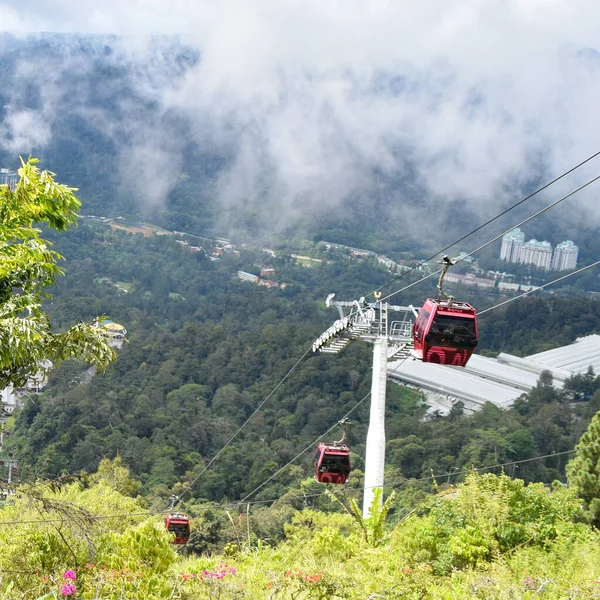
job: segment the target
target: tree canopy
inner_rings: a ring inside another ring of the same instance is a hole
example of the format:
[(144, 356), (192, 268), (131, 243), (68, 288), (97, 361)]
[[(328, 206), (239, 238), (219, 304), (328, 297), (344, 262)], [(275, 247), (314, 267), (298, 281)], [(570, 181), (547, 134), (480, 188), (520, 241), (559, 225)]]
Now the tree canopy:
[(584, 518), (589, 522), (600, 529), (600, 410), (592, 419), (587, 429), (582, 436), (576, 448), (576, 457), (567, 465), (567, 472), (569, 484), (574, 487), (578, 494), (583, 500), (585, 505)]
[(55, 182), (53, 173), (41, 170), (36, 166), (37, 160), (30, 157), (18, 171), (20, 179), (14, 190), (7, 185), (0, 186), (0, 386), (22, 386), (30, 376), (40, 371), (49, 360), (56, 364), (69, 357), (77, 357), (104, 369), (115, 357), (115, 353), (103, 333), (91, 325), (80, 323), (60, 333), (52, 333), (49, 317), (42, 308), (42, 298), (49, 295), (45, 288), (56, 283), (56, 276), (64, 274), (56, 263), (63, 257), (50, 248), (51, 244), (42, 237), (42, 230), (37, 226), (43, 224), (58, 231), (65, 231), (76, 223), (80, 203), (74, 193), (75, 189)]

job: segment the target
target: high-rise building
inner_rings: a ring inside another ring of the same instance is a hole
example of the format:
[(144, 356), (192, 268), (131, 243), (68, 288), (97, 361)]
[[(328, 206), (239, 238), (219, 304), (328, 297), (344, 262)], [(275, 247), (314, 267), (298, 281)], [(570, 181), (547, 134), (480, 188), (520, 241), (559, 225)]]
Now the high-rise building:
[(13, 190), (15, 189), (19, 178), (18, 174), (15, 172), (5, 168), (0, 168), (0, 185), (7, 185)]
[(555, 270), (568, 270), (575, 269), (577, 263), (578, 253), (578, 248), (572, 241), (568, 240), (562, 242), (556, 246), (552, 262), (552, 268)]
[(550, 243), (546, 241), (540, 242), (534, 239), (533, 239), (523, 244), (523, 245), (519, 261), (525, 264), (532, 264), (540, 268), (548, 270), (551, 268), (553, 251), (552, 246)]
[(552, 245), (546, 241), (540, 242), (534, 239), (524, 243), (525, 235), (518, 227), (503, 236), (500, 259), (513, 263), (518, 262), (525, 264), (532, 264), (543, 269), (570, 270), (576, 267), (578, 252), (578, 248), (572, 241), (568, 240), (558, 244), (553, 254)]
[(509, 262), (519, 262), (525, 238), (525, 235), (518, 227), (503, 236), (500, 258)]

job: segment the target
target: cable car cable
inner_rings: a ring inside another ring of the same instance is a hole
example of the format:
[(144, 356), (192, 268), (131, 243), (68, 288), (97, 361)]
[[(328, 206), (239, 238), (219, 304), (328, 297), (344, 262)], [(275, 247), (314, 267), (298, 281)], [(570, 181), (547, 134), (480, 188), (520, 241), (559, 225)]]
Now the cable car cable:
[[(251, 492), (248, 494), (241, 500), (238, 502), (243, 503), (252, 496), (284, 470), (314, 446), (318, 442), (339, 425), (340, 421), (348, 418), (350, 414), (356, 410), (371, 394), (370, 390), (364, 397), (360, 400), (338, 421), (324, 433), (306, 447), (294, 457)], [(407, 356), (397, 364), (389, 375), (391, 375), (407, 360), (408, 356)]]
[[(591, 185), (600, 179), (600, 174), (584, 184), (552, 203), (541, 209), (532, 215), (498, 235), (469, 253), (457, 259), (455, 265), (463, 261), (495, 242), (514, 229), (530, 221), (536, 217), (542, 214)], [(443, 269), (439, 269), (408, 285), (380, 299), (379, 302), (383, 302), (396, 295), (440, 273)]]
[[(573, 453), (580, 449), (594, 448), (600, 444), (596, 443), (585, 446), (578, 447), (568, 450), (507, 462), (481, 467), (466, 469), (443, 474), (426, 476), (418, 478), (405, 478), (400, 481), (385, 483), (381, 486), (372, 487), (391, 487), (409, 482), (417, 482), (458, 475), (484, 471), (497, 468), (541, 460)], [(233, 508), (237, 506), (272, 503), (281, 500), (293, 500), (311, 497), (318, 497), (327, 494), (327, 490), (319, 493), (305, 494), (284, 498), (283, 496), (266, 500), (259, 500), (246, 502), (242, 500), (225, 504), (215, 504), (212, 508)], [(36, 519), (22, 520), (0, 521), (0, 526), (7, 525), (19, 525), (72, 522), (72, 520), (64, 517), (55, 519)], [(154, 516), (160, 514), (160, 512), (145, 511), (147, 512), (126, 513), (110, 515), (92, 515), (87, 517), (88, 520), (107, 520), (119, 518), (142, 516)], [(358, 488), (345, 488), (345, 491), (362, 491), (364, 487)]]
[(581, 268), (573, 272), (558, 278), (552, 281), (525, 292), (519, 295), (502, 302), (479, 312), (478, 313), (478, 317), (492, 310), (507, 304), (553, 284), (557, 283), (567, 278), (577, 274), (600, 264), (600, 260), (599, 260), (591, 264)]
[(468, 238), (496, 220), (500, 218), (546, 189), (600, 155), (600, 150), (586, 159), (554, 179), (544, 185), (492, 218), (477, 227), (450, 244), (446, 246), (428, 258), (423, 260), (419, 264), (407, 271), (395, 277), (372, 292), (368, 295), (378, 292), (407, 275), (425, 265), (431, 260)]
[[(297, 459), (309, 450), (324, 437), (337, 427), (339, 422), (336, 422), (334, 425), (307, 446), (294, 457), (251, 492), (247, 494), (244, 498), (238, 502), (242, 504), (249, 498), (259, 491), (263, 487), (289, 466), (293, 464)], [(346, 414), (343, 419), (347, 418), (356, 408), (370, 396), (370, 391), (349, 411)]]
[[(177, 502), (188, 492), (198, 480), (212, 465), (243, 429), (293, 372), (312, 349), (312, 344), (261, 403), (231, 437), (227, 441), (196, 477), (190, 482), (177, 498)], [(597, 176), (573, 191), (502, 233), (456, 261), (456, 265), (496, 241), (502, 236), (538, 216), (597, 181), (600, 177)], [(489, 220), (455, 242), (441, 250), (441, 252), (460, 242), (531, 198), (585, 164), (600, 154), (599, 151), (560, 176), (556, 178), (495, 217)], [(314, 445), (315, 441), (262, 484), (255, 490), (245, 497), (245, 499), (252, 495)], [(439, 273), (440, 269), (407, 286), (381, 299), (382, 302)], [(537, 288), (540, 289), (599, 264), (600, 261)], [(479, 314), (482, 314), (532, 292), (527, 292), (483, 311)], [(380, 287), (375, 291), (378, 291), (409, 273), (413, 271), (416, 267)], [(369, 393), (347, 414), (349, 414), (368, 397)], [(317, 439), (317, 441), (323, 437), (337, 425), (337, 424)], [(435, 257), (437, 253), (430, 258), (423, 261), (420, 266)]]
[[(489, 466), (466, 469), (439, 474), (435, 474), (418, 478), (404, 478), (399, 481), (386, 482), (381, 486), (372, 486), (372, 488), (399, 486), (411, 482), (417, 482), (430, 480), (447, 478), (449, 475), (454, 476), (486, 471), (493, 469), (551, 458), (573, 453), (577, 451), (577, 447), (572, 449), (508, 462), (498, 463)], [(326, 494), (332, 490), (326, 490), (309, 494), (299, 494), (296, 496), (278, 497), (267, 500), (245, 501), (242, 500), (221, 505), (218, 506), (224, 509), (238, 507), (236, 506), (274, 503), (280, 500), (300, 500), (306, 498), (320, 497)], [(362, 487), (344, 488), (344, 492), (359, 492), (366, 488)], [(596, 443), (584, 447), (591, 448), (600, 445)]]
[[(481, 315), (538, 290), (568, 278), (581, 272), (600, 264), (600, 260), (566, 275), (562, 276), (535, 289), (524, 293), (478, 313)], [(314, 441), (264, 482), (252, 492), (238, 502), (243, 503), (250, 497), (296, 460), (306, 452), (335, 427), (335, 425)], [(572, 192), (553, 203), (527, 219), (531, 219), (566, 199), (597, 180), (600, 179), (600, 175)], [(406, 358), (397, 364), (393, 371), (387, 375), (391, 375), (405, 362)], [(410, 287), (436, 274), (433, 273), (419, 281), (414, 283), (406, 287)], [(350, 411), (351, 412), (370, 395), (370, 392)], [(482, 249), (483, 246), (470, 253), (472, 254)], [(496, 238), (487, 244), (497, 240)]]
[[(180, 495), (180, 497), (189, 490), (198, 478), (206, 471), (249, 421), (292, 373), (308, 353), (309, 348), (252, 414), (229, 440), (198, 476), (190, 483)], [(242, 504), (267, 503), (271, 501), (255, 501), (247, 502), (248, 498), (253, 495), (260, 489), (317, 443), (321, 439), (336, 427), (337, 423), (314, 441), (268, 479), (238, 502), (225, 505), (226, 506), (238, 506)], [(600, 264), (600, 260), (597, 261), (527, 292), (481, 311), (479, 315), (484, 314), (520, 298), (577, 274)], [(462, 474), (467, 472), (478, 471), (551, 457), (574, 452), (576, 449), (557, 453), (485, 467), (457, 472), (451, 472), (455, 475)], [(164, 511), (147, 511), (147, 512), (84, 517), (91, 520), (119, 518), (131, 516), (149, 516)], [(61, 520), (11, 521), (0, 521), (0, 525), (26, 523), (64, 522), (66, 518)], [(369, 391), (343, 418), (347, 418), (370, 395)], [(429, 476), (411, 480), (409, 481), (421, 481), (434, 478), (436, 476)], [(405, 362), (406, 357), (396, 366), (390, 375)], [(346, 488), (346, 491), (359, 491), (364, 488)], [(599, 178), (600, 176), (582, 186), (586, 186)], [(439, 477), (448, 476), (449, 473), (437, 476)], [(384, 483), (384, 486), (395, 485)], [(575, 190), (571, 195), (579, 190)], [(270, 500), (275, 501), (279, 499)]]
[(247, 419), (225, 443), (221, 448), (205, 466), (179, 494), (177, 500), (173, 505), (174, 507), (185, 494), (189, 491), (202, 475), (206, 472), (244, 428), (262, 408), (294, 371), (309, 353), (312, 349), (312, 344), (297, 361), (273, 389), (257, 407)]

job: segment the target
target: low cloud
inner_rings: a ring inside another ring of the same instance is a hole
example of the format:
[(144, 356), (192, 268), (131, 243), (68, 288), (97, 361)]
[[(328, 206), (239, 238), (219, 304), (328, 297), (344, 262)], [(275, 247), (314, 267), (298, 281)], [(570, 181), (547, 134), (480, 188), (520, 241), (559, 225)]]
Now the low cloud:
[[(414, 188), (422, 189), (422, 199), (436, 206), (456, 200), (483, 217), (519, 196), (521, 188), (559, 173), (597, 150), (600, 130), (596, 106), (600, 91), (600, 34), (597, 29), (600, 5), (587, 0), (494, 0), (484, 3), (474, 0), (457, 3), (371, 0), (319, 1), (274, 0), (206, 2), (166, 1), (119, 3), (110, 0), (100, 5), (93, 3), (32, 3), (27, 16), (11, 2), (0, 3), (11, 16), (12, 27), (119, 34), (114, 59), (131, 68), (133, 86), (165, 113), (173, 111), (188, 118), (190, 135), (200, 144), (217, 149), (229, 158), (213, 190), (221, 207), (249, 209), (268, 216), (273, 227), (279, 231), (310, 213), (379, 195), (401, 213), (403, 205), (415, 210)], [(144, 195), (153, 205), (161, 202), (177, 179), (182, 159), (170, 138), (167, 121), (145, 122), (132, 113), (123, 155), (143, 167), (150, 191)], [(181, 34), (181, 43), (197, 50), (199, 57), (178, 74), (171, 73), (153, 34)], [(10, 108), (3, 125), (24, 133), (28, 117), (42, 144), (52, 120), (45, 111), (36, 115)], [(152, 175), (171, 160), (175, 176), (153, 183)], [(562, 189), (572, 187), (598, 171), (597, 164), (575, 176)], [(591, 191), (577, 200), (594, 212), (596, 192)], [(412, 185), (397, 189), (392, 184), (409, 181)]]

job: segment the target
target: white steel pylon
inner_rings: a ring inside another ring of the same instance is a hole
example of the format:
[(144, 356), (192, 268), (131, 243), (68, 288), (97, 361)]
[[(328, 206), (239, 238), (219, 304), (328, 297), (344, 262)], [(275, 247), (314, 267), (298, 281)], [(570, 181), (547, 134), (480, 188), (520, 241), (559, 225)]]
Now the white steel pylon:
[[(366, 445), (364, 494), (363, 499), (363, 517), (368, 518), (376, 488), (383, 488), (385, 460), (385, 410), (387, 371), (387, 360), (407, 357), (412, 346), (412, 324), (417, 312), (412, 306), (392, 306), (378, 300), (372, 304), (367, 304), (364, 298), (354, 302), (334, 301), (334, 294), (330, 294), (326, 301), (326, 307), (336, 306), (341, 317), (313, 343), (313, 352), (338, 353), (354, 339), (362, 339), (374, 343), (370, 417)], [(398, 313), (399, 318), (388, 324), (388, 311)]]
[(385, 413), (387, 370), (387, 351), (388, 347), (387, 336), (381, 335), (374, 341), (370, 413), (366, 445), (364, 490), (363, 507), (363, 517), (368, 519), (375, 489), (383, 487), (384, 477), (386, 436), (385, 431)]

